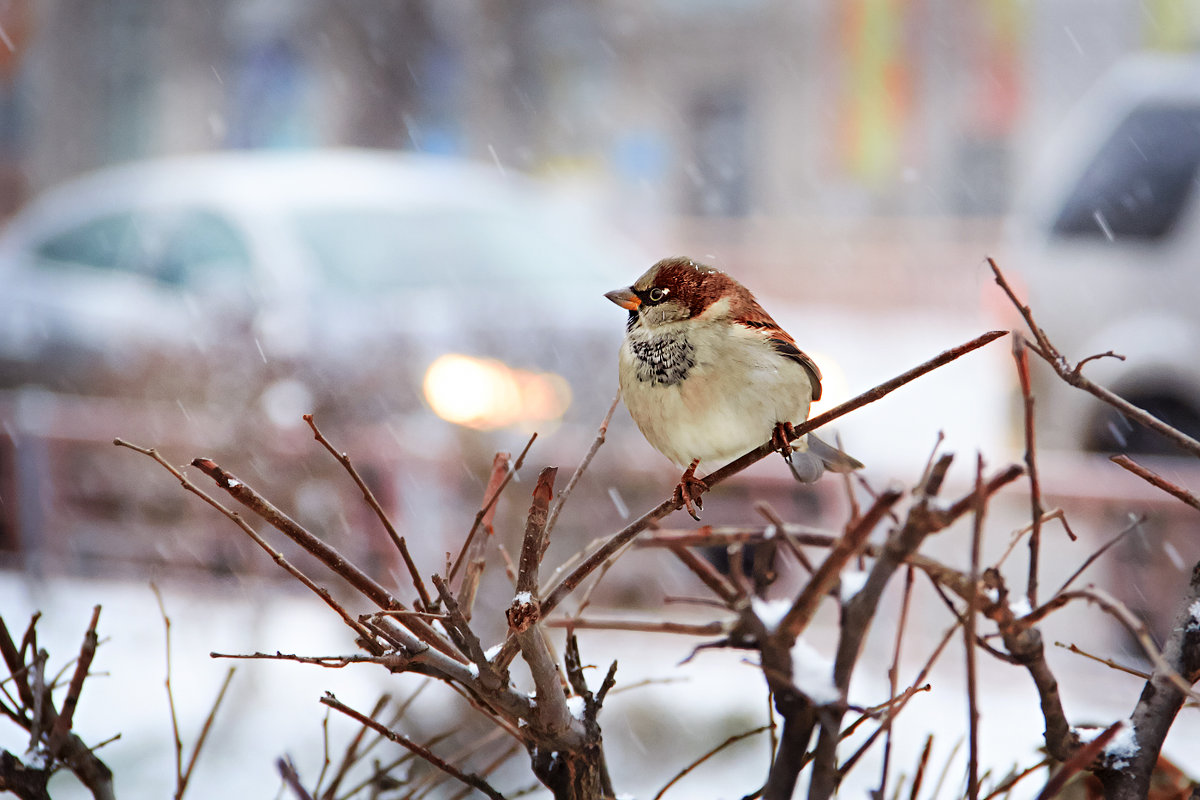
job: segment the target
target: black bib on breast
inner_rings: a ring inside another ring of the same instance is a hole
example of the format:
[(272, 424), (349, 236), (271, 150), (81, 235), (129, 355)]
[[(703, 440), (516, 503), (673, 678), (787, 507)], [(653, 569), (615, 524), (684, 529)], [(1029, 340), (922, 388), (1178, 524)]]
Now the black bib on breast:
[(679, 335), (663, 335), (647, 340), (635, 340), (629, 343), (636, 360), (637, 380), (667, 386), (678, 384), (686, 378), (690, 370), (696, 366), (693, 347), (686, 337)]

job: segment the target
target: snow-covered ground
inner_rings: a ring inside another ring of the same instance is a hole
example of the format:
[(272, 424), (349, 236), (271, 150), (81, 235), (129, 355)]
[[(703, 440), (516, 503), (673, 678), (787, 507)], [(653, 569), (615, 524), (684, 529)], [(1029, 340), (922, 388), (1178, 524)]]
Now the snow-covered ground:
[[(38, 638), (56, 668), (76, 653), (94, 603), (103, 605), (99, 629), (103, 640), (77, 714), (77, 728), (89, 744), (122, 734), (100, 752), (115, 772), (119, 798), (157, 800), (173, 793), (173, 758), (164, 677), (164, 630), (153, 591), (146, 583), (73, 578), (33, 581), (11, 572), (0, 577), (0, 609), (17, 636), (33, 610), (43, 611)], [(637, 797), (650, 797), (684, 765), (730, 736), (762, 725), (768, 718), (763, 677), (741, 651), (706, 650), (680, 665), (700, 640), (680, 636), (581, 631), (581, 650), (597, 684), (612, 659), (619, 659), (618, 688), (659, 681), (612, 694), (601, 717), (611, 768), (619, 790)], [(383, 690), (405, 695), (421, 682), (412, 676), (394, 677), (369, 664), (334, 670), (288, 663), (242, 661), (188, 792), (193, 798), (272, 797), (280, 787), (274, 759), (288, 753), (310, 785), (321, 764), (322, 693), (328, 689), (351, 706), (367, 710)], [(230, 662), (212, 660), (209, 652), (279, 651), (323, 655), (353, 652), (350, 634), (321, 603), (290, 587), (255, 578), (202, 583), (166, 579), (160, 585), (172, 622), (173, 684), (185, 745), (192, 743)], [(960, 796), (964, 773), (966, 717), (961, 636), (956, 636), (930, 677), (931, 691), (918, 694), (898, 721), (893, 745), (891, 786), (913, 770), (927, 734), (935, 734), (930, 769), (947, 775), (938, 797)], [(1098, 615), (1081, 607), (1065, 611), (1046, 626), (1046, 643), (1072, 722), (1104, 724), (1129, 713), (1142, 683), (1052, 646), (1057, 638), (1106, 655), (1116, 649)], [(994, 778), (1035, 762), (1042, 729), (1035, 692), (1025, 673), (980, 654), (981, 753)], [(734, 746), (681, 781), (667, 797), (737, 798), (754, 789), (766, 774), (768, 742), (762, 734)], [(863, 707), (884, 702), (899, 595), (896, 583), (867, 643), (850, 699)], [(949, 623), (947, 613), (926, 593), (918, 593), (906, 636), (900, 682), (912, 681)], [(443, 691), (425, 692), (409, 718), (427, 732), (450, 724), (463, 702)], [(1167, 748), (1185, 766), (1200, 739), (1200, 720), (1194, 710), (1184, 711)], [(860, 797), (879, 782), (881, 749), (875, 748), (851, 774), (841, 796)], [(834, 610), (829, 607), (804, 639), (819, 655), (832, 656)], [(352, 722), (333, 713), (330, 723), (331, 750), (336, 754), (356, 729)], [(86, 797), (69, 774), (51, 784), (56, 798)], [(0, 725), (0, 745), (19, 753), (25, 748), (14, 725)], [(959, 538), (934, 547), (962, 552), (965, 539), (952, 531), (942, 536)], [(1017, 796), (1033, 795), (1042, 782), (1032, 777)], [(664, 611), (676, 620), (689, 614), (674, 604)], [(643, 620), (655, 610), (619, 612)], [(922, 797), (933, 797), (934, 781), (927, 777)], [(844, 744), (840, 752), (846, 758), (856, 745)]]

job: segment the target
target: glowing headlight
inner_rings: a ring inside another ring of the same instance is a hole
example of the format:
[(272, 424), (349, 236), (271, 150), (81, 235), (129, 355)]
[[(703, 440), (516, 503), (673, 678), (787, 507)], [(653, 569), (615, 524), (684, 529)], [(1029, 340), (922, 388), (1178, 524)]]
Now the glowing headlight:
[(558, 375), (547, 373), (535, 373), (511, 368), (499, 361), (456, 354), (440, 356), (428, 369), (423, 380), (424, 397), (435, 413), (447, 421), (478, 429), (496, 429), (520, 423), (553, 421), (560, 418), (570, 403), (570, 390), (565, 380)]

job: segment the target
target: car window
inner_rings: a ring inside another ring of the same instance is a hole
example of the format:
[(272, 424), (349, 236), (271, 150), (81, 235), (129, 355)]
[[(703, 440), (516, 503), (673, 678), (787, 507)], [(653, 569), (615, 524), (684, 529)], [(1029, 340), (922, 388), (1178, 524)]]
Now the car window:
[(69, 265), (84, 266), (107, 270), (122, 268), (132, 271), (139, 271), (142, 261), (140, 245), (132, 214), (124, 213), (110, 215), (95, 219), (53, 235), (35, 248), (35, 253), (39, 267), (51, 268)]
[(1086, 169), (1055, 220), (1051, 233), (1060, 237), (1104, 237), (1108, 239), (1129, 238), (1150, 241), (1162, 239), (1170, 234), (1197, 187), (1197, 168), (1200, 163), (1200, 107), (1146, 103), (1133, 110), (1113, 132)]
[(526, 285), (571, 281), (600, 274), (598, 261), (605, 253), (588, 249), (589, 242), (536, 215), (471, 210), (398, 212), (377, 210), (327, 209), (298, 214), (294, 220), (295, 233), (313, 256), (331, 287), (350, 291), (419, 288), (446, 285), (478, 286), (498, 283)]
[(172, 286), (189, 286), (218, 279), (221, 274), (243, 274), (249, 271), (251, 262), (248, 248), (242, 237), (226, 220), (214, 213), (202, 210), (167, 210), (151, 212), (135, 211), (106, 215), (67, 229), (48, 238), (35, 248), (38, 266), (45, 269), (80, 267), (130, 273)]
[(174, 285), (191, 285), (210, 282), (227, 277), (231, 279), (244, 275), (251, 270), (251, 258), (248, 247), (243, 237), (227, 220), (215, 213), (202, 210), (189, 210), (178, 213), (172, 221), (165, 239), (161, 254), (156, 260), (155, 277), (162, 282)]

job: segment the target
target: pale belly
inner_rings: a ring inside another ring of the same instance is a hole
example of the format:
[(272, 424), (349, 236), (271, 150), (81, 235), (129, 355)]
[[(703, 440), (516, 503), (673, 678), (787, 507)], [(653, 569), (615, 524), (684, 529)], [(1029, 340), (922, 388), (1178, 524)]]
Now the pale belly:
[[(737, 343), (719, 356), (698, 361), (683, 380), (669, 384), (638, 379), (630, 346), (622, 347), (621, 390), (626, 407), (649, 443), (679, 466), (685, 467), (694, 459), (700, 459), (703, 471), (709, 472), (766, 442), (779, 421), (798, 423), (807, 419), (812, 391), (806, 370), (797, 363), (772, 356), (761, 347), (748, 348)], [(714, 368), (716, 364), (728, 365), (733, 358), (740, 366), (735, 370)]]

